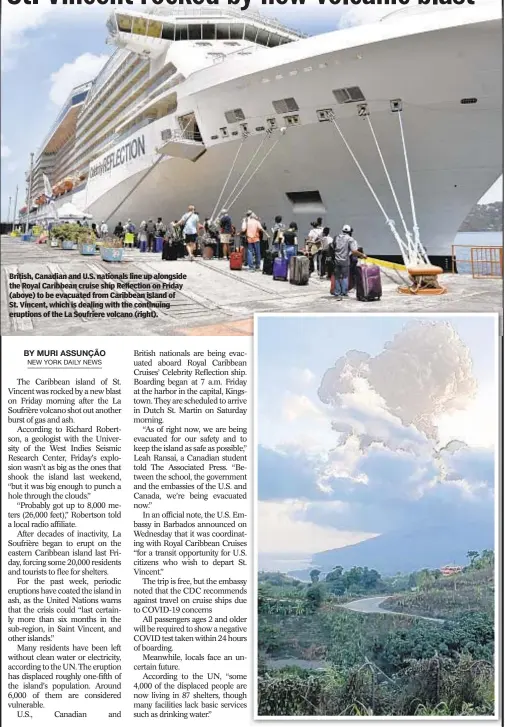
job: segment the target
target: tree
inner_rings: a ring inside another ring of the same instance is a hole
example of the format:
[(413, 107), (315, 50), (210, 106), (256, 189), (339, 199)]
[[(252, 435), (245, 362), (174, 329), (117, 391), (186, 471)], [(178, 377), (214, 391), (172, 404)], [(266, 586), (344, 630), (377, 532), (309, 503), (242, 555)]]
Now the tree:
[(325, 580), (328, 590), (332, 593), (336, 595), (343, 595), (345, 592), (345, 586), (343, 578), (343, 568), (340, 566), (335, 566), (330, 573), (327, 574)]
[(306, 596), (307, 604), (310, 609), (314, 611), (318, 609), (321, 605), (323, 601), (323, 592), (320, 583), (315, 583), (307, 589)]
[(467, 557), (470, 561), (470, 566), (474, 566), (474, 562), (478, 557), (480, 552), (471, 550), (469, 551), (468, 551), (466, 555)]
[(319, 576), (321, 572), (321, 571), (317, 569), (312, 569), (309, 574), (311, 581), (313, 584), (319, 582)]

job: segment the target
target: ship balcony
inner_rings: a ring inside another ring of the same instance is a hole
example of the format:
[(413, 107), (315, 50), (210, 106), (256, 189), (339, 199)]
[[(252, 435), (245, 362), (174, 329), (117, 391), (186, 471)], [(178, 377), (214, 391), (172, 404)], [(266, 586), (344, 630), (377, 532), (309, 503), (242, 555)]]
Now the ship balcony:
[(206, 151), (206, 147), (199, 132), (167, 129), (161, 132), (161, 144), (156, 149), (157, 153), (177, 158), (183, 158), (194, 162)]

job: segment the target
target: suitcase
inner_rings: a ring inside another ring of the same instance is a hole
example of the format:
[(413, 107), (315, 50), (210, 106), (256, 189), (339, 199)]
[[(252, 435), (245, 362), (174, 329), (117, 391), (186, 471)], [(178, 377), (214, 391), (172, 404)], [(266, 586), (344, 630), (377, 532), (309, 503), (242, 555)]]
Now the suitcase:
[(381, 274), (379, 265), (361, 265), (357, 267), (356, 276), (356, 296), (357, 300), (364, 301), (380, 300), (382, 293)]
[(170, 241), (166, 241), (163, 246), (162, 255), (162, 260), (170, 260), (172, 261), (177, 259), (178, 253), (176, 244)]
[(266, 251), (263, 261), (263, 266), (262, 270), (263, 274), (268, 275), (273, 275), (273, 265), (274, 261), (278, 256), (278, 251)]
[(330, 281), (330, 294), (333, 295), (335, 291), (335, 275), (333, 274), (331, 274)]
[(290, 258), (289, 263), (289, 283), (295, 285), (307, 285), (309, 281), (309, 270), (310, 266), (308, 257), (295, 255)]
[(243, 253), (240, 251), (230, 252), (229, 262), (231, 270), (242, 270), (243, 260)]
[(276, 257), (273, 262), (273, 270), (272, 274), (274, 280), (287, 280), (288, 274), (288, 259), (285, 257)]
[(184, 258), (186, 254), (186, 248), (183, 240), (177, 239), (175, 240), (174, 240), (172, 244), (175, 249), (175, 259), (182, 258)]

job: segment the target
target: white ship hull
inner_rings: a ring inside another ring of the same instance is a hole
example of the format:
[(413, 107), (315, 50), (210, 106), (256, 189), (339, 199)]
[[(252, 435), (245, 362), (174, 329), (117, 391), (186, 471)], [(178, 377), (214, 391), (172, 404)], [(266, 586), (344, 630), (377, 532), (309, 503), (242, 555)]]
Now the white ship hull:
[[(299, 107), (299, 126), (290, 126), (229, 210), (237, 226), (246, 209), (252, 209), (270, 224), (276, 214), (297, 222), (302, 235), (316, 216), (322, 216), (334, 233), (345, 223), (352, 224), (357, 239), (370, 253), (396, 255), (400, 252), (378, 206), (332, 122), (318, 122), (317, 109), (333, 109), (343, 133), (387, 212), (401, 232), (403, 228), (366, 119), (358, 117), (356, 103), (338, 105), (332, 90), (357, 85), (365, 95), (371, 119), (409, 229), (412, 221), (398, 116), (390, 111), (390, 99), (402, 99), (405, 135), (421, 238), (430, 256), (447, 254), (465, 215), (501, 174), (502, 113), (501, 20), (493, 16), (476, 23), (456, 11), (442, 14), (435, 23), (418, 15), (390, 26), (386, 23), (319, 36), (222, 63), (194, 74), (178, 88), (177, 111), (132, 134), (130, 140), (142, 137), (146, 152), (122, 164), (116, 148), (102, 156), (114, 155), (119, 164), (89, 179), (86, 189), (75, 195), (74, 202), (91, 213), (97, 222), (107, 218), (110, 226), (130, 218), (136, 222), (162, 216), (166, 222), (180, 217), (190, 203), (195, 205), (202, 219), (213, 211), (240, 143), (240, 136), (215, 139), (224, 123), (224, 111), (242, 107), (252, 134), (243, 145), (220, 207), (265, 135), (254, 131), (274, 115), (271, 101), (294, 96)], [(164, 130), (179, 128), (177, 118), (194, 111), (206, 149), (196, 161), (166, 156), (155, 166)], [(318, 192), (322, 204), (297, 208), (288, 194)], [(278, 131), (264, 145), (249, 170), (249, 174), (278, 137)], [(467, 98), (477, 98), (477, 103), (461, 104)], [(229, 125), (229, 132), (240, 127)]]

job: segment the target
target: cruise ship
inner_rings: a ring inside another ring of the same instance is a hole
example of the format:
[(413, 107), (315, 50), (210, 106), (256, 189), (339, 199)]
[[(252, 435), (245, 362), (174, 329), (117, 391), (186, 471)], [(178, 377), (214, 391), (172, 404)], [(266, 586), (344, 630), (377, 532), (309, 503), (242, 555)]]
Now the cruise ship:
[(369, 253), (392, 256), (401, 254), (391, 223), (400, 231), (417, 229), (429, 257), (450, 254), (450, 246), (466, 214), (502, 173), (502, 22), (499, 4), (480, 2), (476, 6), (394, 11), (382, 21), (307, 37), (268, 17), (227, 9), (136, 12), (119, 7), (107, 20), (108, 42), (116, 49), (94, 81), (74, 89), (36, 155), (32, 170), (31, 221), (47, 218), (52, 208), (44, 194), (44, 174), (50, 181), (56, 207), (70, 201), (100, 224), (163, 218), (166, 222), (179, 218), (191, 203), (202, 217), (213, 217), (225, 206), (238, 226), (246, 210), (251, 209), (270, 225), (277, 214), (296, 222), (302, 234), (319, 215), (335, 233), (346, 222)]

